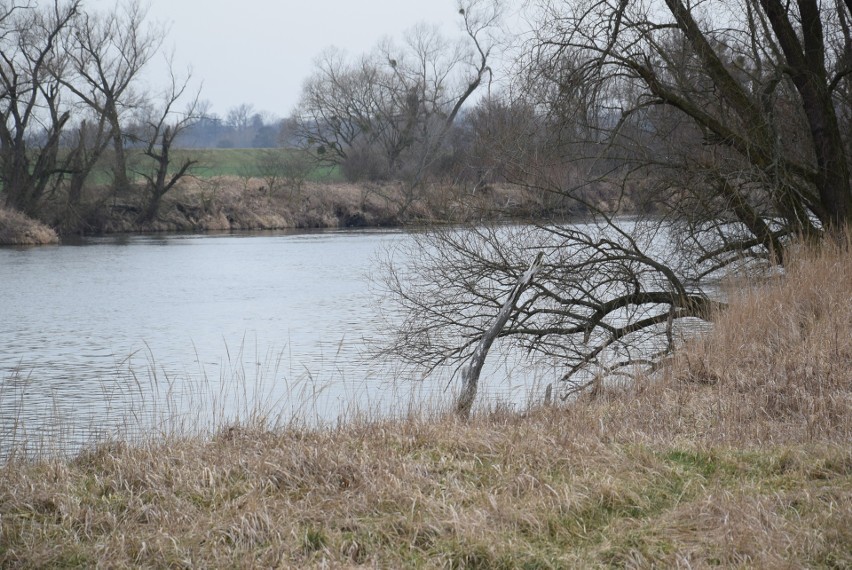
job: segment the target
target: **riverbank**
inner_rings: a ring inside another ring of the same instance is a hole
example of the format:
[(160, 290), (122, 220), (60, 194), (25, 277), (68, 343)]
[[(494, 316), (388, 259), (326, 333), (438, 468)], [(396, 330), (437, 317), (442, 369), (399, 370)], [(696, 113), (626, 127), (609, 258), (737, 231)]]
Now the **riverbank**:
[(270, 432), (259, 425), (233, 426), (210, 437), (156, 438), (145, 444), (106, 443), (68, 460), (14, 461), (0, 468), (0, 567), (90, 566), (133, 567), (369, 567), (538, 568), (615, 566), (624, 567), (847, 567), (852, 565), (852, 311), (852, 257), (842, 249), (827, 248), (819, 254), (799, 254), (782, 277), (733, 289), (729, 310), (719, 317), (712, 332), (683, 349), (660, 377), (628, 390), (601, 389), (570, 405), (541, 407), (519, 414), (496, 410), (462, 424), (451, 417), (414, 417), (406, 421), (364, 421), (319, 431), (295, 426)]
[(187, 232), (337, 228), (393, 227), (492, 221), (536, 221), (560, 219), (587, 213), (585, 202), (604, 212), (636, 212), (636, 205), (616, 189), (599, 186), (587, 188), (582, 201), (570, 200), (558, 194), (507, 184), (485, 185), (475, 187), (445, 183), (428, 183), (412, 189), (399, 182), (373, 182), (357, 183), (308, 181), (270, 184), (270, 180), (233, 176), (185, 178), (163, 197), (155, 219), (142, 221), (149, 197), (141, 186), (118, 191), (105, 187), (89, 187), (81, 201), (73, 205), (61, 194), (46, 203), (37, 221), (12, 212), (0, 216), (0, 245), (32, 245), (57, 243), (61, 236), (125, 233)]
[(459, 223), (482, 220), (523, 219), (544, 219), (564, 216), (573, 212), (557, 197), (511, 185), (485, 186), (477, 189), (447, 184), (428, 184), (413, 190), (398, 182), (353, 184), (340, 182), (303, 182), (297, 184), (271, 186), (264, 179), (221, 176), (184, 180), (163, 198), (157, 218), (141, 223), (140, 216), (145, 210), (146, 195), (140, 187), (119, 194), (103, 189), (90, 189), (88, 198), (75, 209), (60, 203), (49, 205), (43, 216), (44, 221), (64, 235), (73, 234), (294, 229), (303, 228), (392, 227), (430, 223)]

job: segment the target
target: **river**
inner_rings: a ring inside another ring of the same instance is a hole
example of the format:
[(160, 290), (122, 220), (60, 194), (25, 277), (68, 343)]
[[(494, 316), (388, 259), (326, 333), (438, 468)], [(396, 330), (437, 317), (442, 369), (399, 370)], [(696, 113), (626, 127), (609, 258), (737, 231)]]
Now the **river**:
[[(14, 452), (73, 451), (96, 440), (217, 430), (238, 421), (263, 420), (267, 425), (332, 423), (345, 419), (407, 414), (411, 408), (441, 407), (449, 400), (448, 376), (423, 381), (371, 360), (367, 348), (384, 334), (377, 295), (371, 291), (369, 275), (377, 271), (376, 259), (387, 247), (407, 238), (405, 232), (366, 230), (204, 235), (119, 236), (84, 238), (73, 244), (33, 248), (0, 248), (0, 458)], [(493, 367), (484, 397), (521, 405), (530, 390), (526, 377), (504, 363)]]

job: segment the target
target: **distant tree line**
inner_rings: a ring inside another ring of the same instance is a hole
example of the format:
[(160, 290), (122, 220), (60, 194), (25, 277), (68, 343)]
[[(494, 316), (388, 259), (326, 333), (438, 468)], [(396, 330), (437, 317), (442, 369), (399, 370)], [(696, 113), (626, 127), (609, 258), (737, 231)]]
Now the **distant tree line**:
[(251, 103), (243, 103), (228, 110), (224, 118), (204, 110), (196, 121), (182, 133), (178, 140), (180, 146), (186, 148), (275, 148), (281, 146), (295, 146), (295, 141), (292, 136), (288, 136), (288, 120), (279, 118), (266, 112), (256, 111)]

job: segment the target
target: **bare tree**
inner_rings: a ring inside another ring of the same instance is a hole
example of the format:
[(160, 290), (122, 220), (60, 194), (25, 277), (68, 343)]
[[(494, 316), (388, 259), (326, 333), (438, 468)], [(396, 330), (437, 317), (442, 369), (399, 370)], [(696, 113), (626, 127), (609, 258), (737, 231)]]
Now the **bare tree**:
[(260, 115), (256, 113), (252, 104), (247, 103), (243, 103), (228, 110), (225, 121), (225, 125), (230, 128), (233, 134), (230, 142), (233, 146), (242, 148), (243, 147), (249, 146), (250, 140), (256, 130), (255, 117), (260, 121)]
[(180, 158), (176, 164), (172, 149), (176, 138), (199, 118), (199, 93), (196, 91), (183, 110), (176, 110), (177, 105), (181, 104), (189, 87), (189, 76), (184, 80), (179, 79), (171, 71), (171, 86), (164, 95), (162, 105), (159, 109), (152, 112), (140, 134), (145, 143), (144, 155), (150, 159), (150, 167), (137, 168), (136, 173), (143, 177), (146, 182), (145, 189), (148, 194), (148, 201), (139, 218), (139, 222), (150, 222), (157, 218), (163, 196), (174, 187), (177, 182), (190, 173), (191, 169), (199, 161), (188, 157)]
[(266, 148), (259, 151), (255, 157), (253, 174), (260, 176), (263, 180), (270, 194), (278, 192), (281, 187), (287, 187), (289, 191), (289, 198), (295, 198), (299, 196), (305, 180), (316, 164), (300, 149), (276, 148)]
[(431, 371), (444, 366), (461, 368), (473, 355), (512, 291), (528, 268), (531, 255), (544, 254), (540, 267), (497, 336), (497, 351), (521, 350), (535, 359), (560, 362), (563, 396), (588, 386), (603, 376), (651, 371), (678, 346), (678, 340), (701, 327), (722, 304), (709, 299), (701, 288), (673, 269), (674, 260), (666, 255), (669, 237), (664, 226), (617, 220), (603, 216), (580, 223), (545, 226), (485, 226), (433, 230), (415, 235), (386, 264), (382, 282), (396, 313), (405, 316), (383, 353)]
[[(551, 95), (548, 105), (556, 117), (565, 109), (583, 108), (582, 120), (594, 130), (594, 139), (606, 145), (609, 157), (631, 165), (633, 174), (654, 176), (660, 183), (661, 199), (682, 217), (691, 218), (691, 230), (711, 219), (730, 220), (729, 228), (738, 239), (710, 239), (705, 231), (695, 243), (709, 258), (756, 248), (782, 255), (784, 235), (817, 235), (824, 228), (839, 228), (852, 220), (849, 156), (838, 121), (838, 108), (844, 108), (837, 89), (852, 65), (838, 48), (846, 44), (843, 29), (831, 9), (812, 0), (785, 5), (775, 0), (752, 0), (717, 10), (688, 6), (679, 0), (641, 4), (595, 1), (576, 4), (540, 2), (541, 20), (528, 64), (528, 78)], [(848, 19), (848, 5), (838, 7)]]
[(354, 64), (347, 62), (343, 53), (335, 49), (329, 49), (323, 53), (317, 61), (317, 71), (306, 81), (299, 107), (293, 118), (293, 130), (304, 146), (320, 164), (343, 165), (359, 147), (384, 146), (383, 153), (398, 154), (393, 136), (386, 136), (389, 132), (400, 129), (394, 124), (384, 124), (379, 121), (385, 118), (398, 118), (399, 113), (380, 109), (381, 97), (379, 75), (382, 71), (369, 59), (364, 57)]
[(338, 51), (327, 51), (317, 63), (317, 70), (305, 85), (301, 102), (294, 116), (297, 134), (318, 161), (343, 167), (350, 177), (395, 178), (405, 180), (406, 193), (399, 205), (400, 214), (404, 213), (416, 198), (418, 188), (440, 157), (448, 134), (462, 107), (490, 75), (489, 59), (494, 42), (493, 33), (500, 20), (500, 6), (492, 2), (466, 1), (459, 6), (466, 39), (463, 43), (449, 42), (433, 28), (421, 26), (409, 31), (402, 47), (386, 40), (371, 54), (351, 63)]
[(481, 100), (477, 105), (465, 118), (465, 123), (471, 133), (471, 141), (468, 146), (466, 158), (470, 166), (480, 171), (475, 178), (479, 185), (487, 178), (498, 179), (505, 179), (510, 176), (504, 163), (505, 157), (511, 155), (516, 162), (528, 160), (534, 154), (538, 145), (535, 141), (540, 125), (533, 106), (522, 100), (513, 101), (506, 97), (488, 97)]
[(144, 103), (143, 92), (133, 90), (140, 73), (161, 46), (165, 33), (161, 28), (145, 24), (146, 11), (138, 0), (130, 0), (107, 12), (99, 14), (81, 14), (69, 28), (61, 48), (72, 73), (63, 73), (56, 79), (98, 114), (104, 117), (109, 128), (114, 156), (113, 168), (114, 186), (118, 192), (129, 188), (125, 147), (126, 134), (122, 128), (123, 119)]
[(32, 216), (39, 212), (46, 194), (56, 185), (57, 175), (63, 171), (59, 155), (60, 140), (71, 116), (69, 107), (63, 103), (61, 90), (54, 69), (61, 64), (55, 51), (61, 34), (70, 24), (79, 11), (81, 1), (61, 2), (57, 0), (44, 9), (13, 2), (0, 6), (0, 22), (2, 26), (0, 37), (0, 174), (6, 206)]
[(66, 194), (67, 198), (62, 208), (61, 219), (59, 223), (61, 230), (71, 229), (75, 230), (80, 229), (80, 223), (83, 218), (82, 214), (84, 191), (90, 173), (94, 170), (105, 150), (109, 146), (111, 129), (108, 127), (105, 115), (92, 114), (88, 119), (83, 119), (69, 135), (65, 144), (66, 156), (64, 160), (67, 172)]
[(248, 103), (244, 103), (229, 109), (226, 119), (227, 125), (239, 132), (247, 130), (251, 124), (251, 119), (254, 114), (254, 106)]

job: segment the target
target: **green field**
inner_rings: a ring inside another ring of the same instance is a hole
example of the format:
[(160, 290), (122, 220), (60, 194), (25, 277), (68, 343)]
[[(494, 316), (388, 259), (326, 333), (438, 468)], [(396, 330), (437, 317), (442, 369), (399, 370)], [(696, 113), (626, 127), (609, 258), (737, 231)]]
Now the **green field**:
[(269, 151), (269, 149), (180, 149), (175, 152), (175, 161), (179, 163), (183, 158), (188, 157), (200, 161), (194, 170), (195, 174), (202, 177), (231, 176), (261, 176), (257, 163), (263, 151)]
[[(192, 175), (202, 178), (212, 178), (222, 176), (230, 176), (248, 178), (262, 178), (267, 176), (270, 168), (279, 169), (281, 175), (288, 171), (286, 166), (270, 166), (270, 157), (275, 157), (277, 152), (282, 161), (286, 161), (287, 152), (294, 156), (297, 151), (282, 149), (176, 149), (172, 151), (172, 168), (176, 170), (186, 157), (198, 161), (191, 171)], [(333, 182), (342, 181), (343, 177), (338, 167), (317, 167), (302, 173), (305, 180), (317, 182)], [(129, 155), (128, 174), (137, 181), (141, 181), (141, 177), (134, 173), (151, 167), (151, 161), (144, 156), (141, 150), (130, 150)], [(110, 154), (106, 153), (101, 164), (95, 168), (90, 176), (90, 182), (98, 185), (108, 184), (111, 179), (109, 168)]]
[[(205, 178), (221, 176), (256, 177), (263, 177), (265, 173), (263, 163), (267, 156), (274, 153), (295, 153), (296, 151), (281, 149), (266, 149), (255, 148), (251, 149), (181, 149), (174, 151), (176, 163), (180, 163), (185, 156), (199, 161), (197, 166), (192, 170), (195, 175)], [(320, 167), (312, 170), (307, 174), (306, 179), (314, 181), (337, 181), (342, 178), (338, 168)]]

